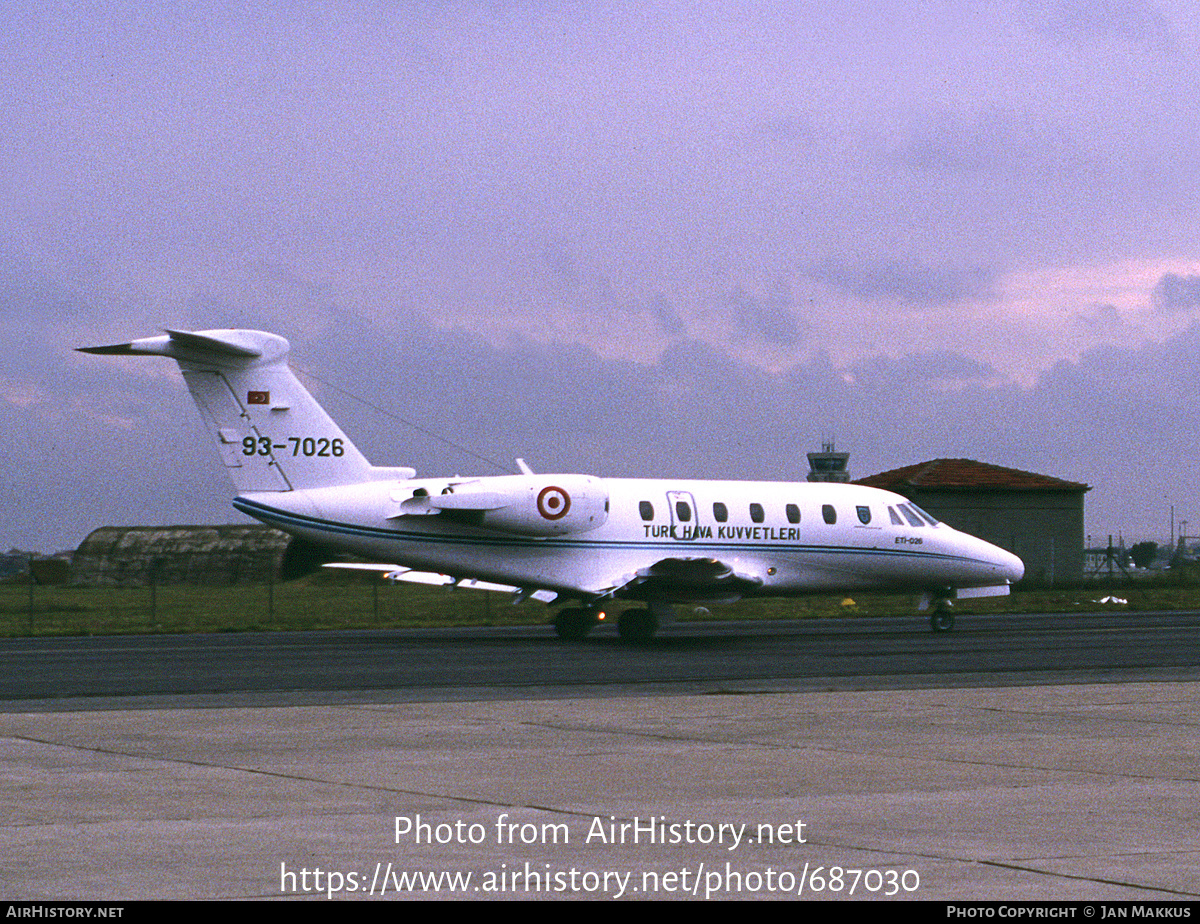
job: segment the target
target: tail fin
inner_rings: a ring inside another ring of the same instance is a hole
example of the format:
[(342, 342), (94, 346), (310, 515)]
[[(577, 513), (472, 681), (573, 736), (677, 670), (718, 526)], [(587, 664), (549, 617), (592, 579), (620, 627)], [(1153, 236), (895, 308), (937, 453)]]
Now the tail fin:
[(164, 335), (111, 346), (81, 348), (81, 352), (108, 355), (157, 355), (175, 359), (206, 423), (214, 434), (224, 463), (239, 493), (296, 490), (356, 483), (384, 478), (412, 477), (412, 469), (375, 469), (298, 380), (286, 362), (290, 347), (285, 337), (254, 330), (213, 330), (194, 332), (168, 330)]

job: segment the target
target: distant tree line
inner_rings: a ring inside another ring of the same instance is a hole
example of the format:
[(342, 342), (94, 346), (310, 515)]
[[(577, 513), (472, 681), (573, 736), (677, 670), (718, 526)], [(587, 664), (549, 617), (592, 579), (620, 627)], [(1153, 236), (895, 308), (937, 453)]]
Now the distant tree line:
[(1146, 568), (1150, 566), (1157, 556), (1158, 544), (1152, 541), (1145, 541), (1134, 544), (1129, 551), (1129, 555), (1134, 565), (1140, 568)]

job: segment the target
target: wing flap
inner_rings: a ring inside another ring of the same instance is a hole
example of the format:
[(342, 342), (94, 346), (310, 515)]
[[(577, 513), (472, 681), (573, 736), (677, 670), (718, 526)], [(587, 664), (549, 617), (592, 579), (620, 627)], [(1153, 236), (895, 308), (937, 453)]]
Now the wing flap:
[(551, 603), (559, 596), (556, 592), (538, 588), (526, 588), (468, 578), (457, 579), (450, 575), (431, 572), (421, 572), (398, 565), (383, 563), (353, 563), (334, 562), (324, 564), (323, 567), (335, 569), (369, 571), (378, 573), (390, 581), (419, 584), (431, 586), (449, 586), (474, 590), (480, 590), (513, 594), (513, 603), (520, 603), (527, 599), (534, 599), (544, 603)]

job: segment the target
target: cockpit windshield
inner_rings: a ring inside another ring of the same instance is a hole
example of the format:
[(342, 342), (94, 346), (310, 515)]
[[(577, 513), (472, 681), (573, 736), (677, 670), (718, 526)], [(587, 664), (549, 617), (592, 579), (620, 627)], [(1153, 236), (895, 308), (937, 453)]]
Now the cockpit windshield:
[(910, 503), (909, 506), (932, 526), (936, 526), (940, 525), (940, 522), (926, 511), (914, 504)]

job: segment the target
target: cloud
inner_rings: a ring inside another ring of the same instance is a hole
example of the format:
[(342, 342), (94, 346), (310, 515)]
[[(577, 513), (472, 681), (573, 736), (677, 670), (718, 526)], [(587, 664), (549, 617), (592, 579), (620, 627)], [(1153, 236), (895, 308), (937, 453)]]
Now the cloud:
[(718, 299), (717, 312), (723, 319), (731, 323), (735, 338), (744, 341), (757, 341), (789, 346), (797, 345), (804, 339), (807, 328), (797, 316), (795, 301), (789, 288), (778, 280), (765, 295), (755, 295), (738, 286)]
[(924, 386), (941, 390), (960, 388), (966, 385), (995, 383), (1001, 378), (995, 369), (990, 365), (950, 351), (918, 352), (896, 357), (876, 356), (851, 365), (847, 370), (853, 381), (869, 389), (910, 390)]
[[(540, 471), (587, 471), (603, 476), (802, 480), (807, 470), (805, 455), (832, 432), (859, 476), (937, 457), (968, 457), (1090, 483), (1088, 523), (1130, 536), (1154, 535), (1156, 500), (1167, 494), (1182, 512), (1200, 501), (1185, 473), (1200, 462), (1200, 421), (1190, 383), (1200, 377), (1200, 322), (1161, 342), (1097, 348), (1046, 371), (1030, 389), (1005, 381), (987, 364), (947, 350), (872, 358), (841, 366), (820, 352), (783, 373), (766, 372), (709, 343), (681, 338), (655, 362), (611, 361), (579, 345), (515, 339), (495, 345), (466, 330), (413, 327), (404, 338), (381, 337), (373, 325), (343, 314), (323, 332), (279, 331), (292, 337), (295, 364), (318, 375), (305, 381), (375, 464), (413, 464), (423, 474), (496, 474), (521, 455)], [(171, 363), (73, 355), (57, 360), (6, 364), (0, 419), (12, 445), (0, 491), (11, 500), (0, 543), (51, 549), (76, 543), (95, 526), (116, 523), (227, 522), (237, 518), (227, 503), (232, 494), (211, 441)], [(130, 374), (144, 365), (163, 373), (157, 377)]]
[(1099, 337), (1109, 337), (1128, 334), (1137, 329), (1125, 319), (1118, 307), (1107, 304), (1092, 304), (1074, 312), (1071, 316), (1072, 324)]
[(0, 249), (0, 325), (12, 325), (15, 330), (42, 329), (59, 322), (78, 319), (91, 310), (80, 292), (94, 288), (98, 271), (98, 262), (70, 252), (64, 247), (61, 252), (46, 256), (41, 266), (31, 260)]
[(922, 118), (906, 139), (890, 154), (897, 162), (918, 171), (943, 177), (968, 176), (975, 174), (995, 174), (1013, 170), (1021, 163), (1043, 155), (1045, 139), (1034, 139), (1031, 125), (1006, 108), (991, 107), (978, 112), (939, 111)]
[(673, 338), (684, 336), (688, 330), (686, 324), (678, 312), (661, 293), (656, 293), (649, 299), (648, 310), (650, 315), (664, 335)]
[(1159, 280), (1151, 293), (1151, 304), (1160, 312), (1176, 312), (1193, 310), (1200, 307), (1200, 276), (1194, 275), (1183, 276), (1173, 273), (1166, 273)]
[(1154, 51), (1171, 51), (1175, 43), (1172, 27), (1157, 3), (1144, 0), (1037, 0), (1025, 3), (1025, 11), (1038, 30), (1058, 41), (1112, 43)]
[(853, 264), (827, 259), (807, 270), (808, 277), (863, 300), (892, 300), (918, 307), (938, 307), (962, 301), (990, 297), (994, 273), (981, 267), (925, 264), (916, 260)]

